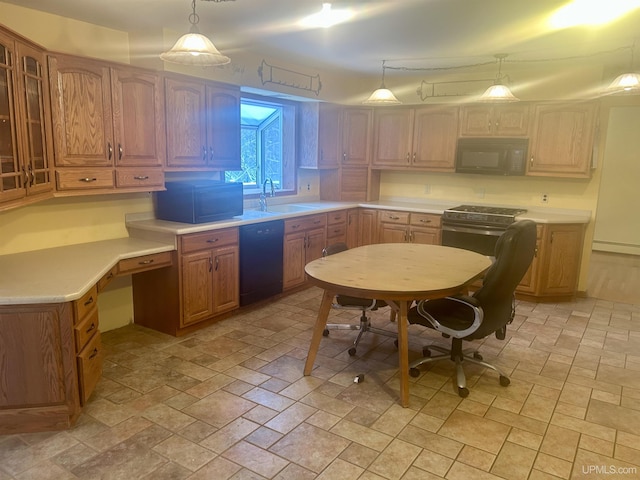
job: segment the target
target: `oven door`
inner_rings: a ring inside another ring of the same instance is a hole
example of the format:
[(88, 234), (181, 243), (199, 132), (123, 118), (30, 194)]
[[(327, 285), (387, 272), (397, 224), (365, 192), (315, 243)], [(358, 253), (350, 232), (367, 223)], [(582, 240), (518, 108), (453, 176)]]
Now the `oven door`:
[(442, 227), (442, 245), (469, 250), (488, 256), (494, 256), (495, 248), (498, 239), (504, 231), (504, 229), (493, 227), (477, 225), (464, 225), (447, 223), (443, 222)]

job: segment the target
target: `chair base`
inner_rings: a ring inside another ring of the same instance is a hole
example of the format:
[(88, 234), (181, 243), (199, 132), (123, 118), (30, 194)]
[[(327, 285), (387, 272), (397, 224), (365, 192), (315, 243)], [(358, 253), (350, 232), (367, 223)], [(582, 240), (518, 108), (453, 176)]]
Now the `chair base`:
[[(409, 372), (412, 377), (417, 377), (420, 373), (418, 367), (421, 365), (445, 359), (449, 359), (456, 364), (456, 380), (459, 397), (466, 398), (469, 394), (466, 384), (466, 378), (463, 367), (464, 361), (492, 369), (499, 374), (500, 385), (505, 387), (510, 384), (510, 379), (504, 372), (497, 367), (484, 361), (478, 351), (472, 350), (462, 351), (462, 340), (457, 338), (453, 338), (451, 350), (436, 345), (432, 345), (423, 348), (423, 358), (416, 360), (409, 365)], [(432, 356), (430, 350), (441, 352), (439, 355)]]
[(350, 356), (354, 356), (357, 352), (357, 348), (360, 341), (365, 333), (369, 332), (393, 338), (397, 338), (397, 333), (392, 332), (372, 326), (370, 320), (363, 311), (359, 324), (327, 324), (323, 333), (323, 336), (328, 336), (330, 330), (359, 330), (358, 334), (355, 339), (352, 346), (348, 351)]

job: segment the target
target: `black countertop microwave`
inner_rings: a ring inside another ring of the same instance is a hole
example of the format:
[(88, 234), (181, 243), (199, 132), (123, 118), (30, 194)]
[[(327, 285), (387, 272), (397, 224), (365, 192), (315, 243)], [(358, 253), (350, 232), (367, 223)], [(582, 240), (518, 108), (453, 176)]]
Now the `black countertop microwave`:
[(187, 181), (166, 182), (166, 191), (159, 191), (156, 195), (156, 219), (195, 224), (212, 222), (226, 219), (243, 214), (243, 183), (226, 183), (221, 181), (207, 180), (191, 180)]
[(524, 175), (526, 170), (526, 163), (528, 143), (528, 139), (524, 138), (460, 138), (457, 143), (455, 172), (462, 173), (500, 175)]

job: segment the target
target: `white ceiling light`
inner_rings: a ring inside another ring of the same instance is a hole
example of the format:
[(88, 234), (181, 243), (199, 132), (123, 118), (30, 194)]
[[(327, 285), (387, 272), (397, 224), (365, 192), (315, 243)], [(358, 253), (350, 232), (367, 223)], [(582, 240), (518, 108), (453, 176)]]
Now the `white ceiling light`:
[(634, 65), (634, 53), (635, 41), (631, 48), (631, 60), (629, 72), (620, 75), (606, 88), (606, 93), (640, 93), (640, 73), (635, 72), (633, 71)]
[(382, 79), (381, 86), (370, 95), (368, 99), (363, 102), (363, 104), (372, 105), (397, 105), (401, 103), (390, 90), (386, 88), (384, 81), (385, 73), (385, 62), (383, 59), (382, 64)]
[(333, 10), (331, 3), (323, 3), (321, 11), (303, 18), (300, 23), (303, 27), (316, 28), (328, 28), (337, 24), (347, 21), (353, 17), (353, 12), (348, 9)]
[(484, 102), (516, 102), (520, 100), (513, 95), (509, 88), (504, 84), (504, 80), (506, 77), (501, 74), (501, 68), (502, 62), (507, 55), (505, 54), (496, 54), (495, 57), (498, 61), (499, 66), (497, 75), (493, 85), (486, 90), (477, 101)]
[(230, 63), (230, 58), (220, 53), (211, 41), (205, 36), (200, 33), (197, 27), (199, 21), (199, 17), (196, 13), (196, 2), (193, 0), (192, 5), (193, 12), (189, 16), (189, 20), (191, 27), (189, 32), (178, 39), (174, 46), (168, 51), (161, 54), (160, 58), (165, 61), (186, 65), (201, 66), (215, 66), (224, 65)]

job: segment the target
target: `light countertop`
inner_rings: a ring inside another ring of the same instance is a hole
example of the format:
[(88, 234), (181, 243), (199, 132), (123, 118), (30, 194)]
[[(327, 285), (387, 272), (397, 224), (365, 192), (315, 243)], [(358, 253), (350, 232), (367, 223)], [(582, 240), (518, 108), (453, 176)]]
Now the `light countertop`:
[(154, 242), (131, 237), (121, 238), (46, 249), (0, 256), (0, 305), (36, 304), (45, 303), (62, 303), (78, 299), (94, 285), (114, 266), (121, 260), (129, 258), (174, 250), (174, 244)]

